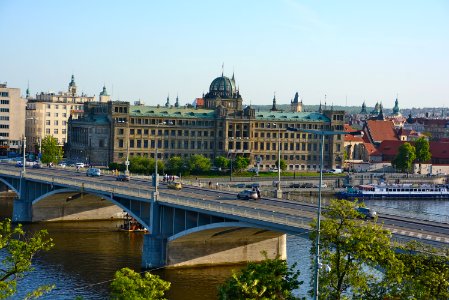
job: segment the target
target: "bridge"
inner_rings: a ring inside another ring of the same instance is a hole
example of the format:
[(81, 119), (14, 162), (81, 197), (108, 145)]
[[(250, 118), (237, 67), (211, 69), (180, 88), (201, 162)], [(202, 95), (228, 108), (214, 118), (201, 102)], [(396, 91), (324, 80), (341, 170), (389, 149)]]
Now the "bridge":
[[(314, 205), (292, 201), (268, 198), (255, 201), (238, 200), (235, 193), (214, 190), (190, 186), (186, 186), (180, 191), (168, 189), (162, 184), (156, 193), (148, 180), (133, 179), (129, 182), (117, 182), (113, 176), (87, 177), (84, 172), (80, 173), (61, 169), (27, 169), (25, 174), (12, 165), (0, 164), (0, 180), (17, 194), (13, 208), (13, 222), (31, 222), (44, 220), (42, 216), (52, 217), (67, 213), (67, 202), (81, 202), (83, 197), (97, 196), (89, 205), (105, 201), (118, 207), (133, 217), (149, 230), (149, 234), (145, 234), (142, 258), (142, 267), (153, 268), (163, 266), (178, 266), (229, 263), (238, 263), (246, 261), (258, 261), (264, 259), (259, 251), (266, 250), (269, 257), (279, 256), (286, 258), (286, 234), (297, 234), (306, 235), (310, 228), (309, 224), (316, 215), (316, 209)], [(438, 246), (449, 244), (449, 224), (418, 220), (405, 216), (391, 216), (382, 214), (379, 220), (384, 223), (384, 227), (391, 230), (397, 239), (418, 239)], [(55, 213), (42, 212), (58, 206), (58, 201), (63, 202)], [(39, 205), (46, 202), (46, 206)]]

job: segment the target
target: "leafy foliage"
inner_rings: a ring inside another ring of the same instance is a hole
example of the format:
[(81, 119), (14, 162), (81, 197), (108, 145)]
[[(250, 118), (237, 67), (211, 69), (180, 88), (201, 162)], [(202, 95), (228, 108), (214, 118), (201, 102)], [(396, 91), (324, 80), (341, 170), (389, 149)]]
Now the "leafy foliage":
[(42, 151), (42, 155), (41, 159), (42, 163), (49, 163), (51, 162), (56, 164), (57, 163), (63, 158), (63, 152), (62, 147), (58, 146), (58, 139), (52, 136), (45, 136), (45, 137), (42, 141), (42, 146), (41, 144)]
[(236, 157), (233, 164), (234, 171), (239, 172), (246, 169), (248, 166), (250, 162), (250, 158), (239, 155), (239, 156)]
[[(331, 200), (328, 209), (322, 214), (326, 217), (321, 222), (321, 235), (320, 240), (321, 250), (320, 254), (321, 264), (330, 266), (330, 271), (319, 270), (319, 291), (320, 299), (342, 299), (344, 295), (350, 291), (354, 295), (354, 299), (368, 294), (372, 286), (378, 285), (381, 280), (375, 276), (373, 272), (369, 272), (367, 267), (382, 267), (386, 269), (384, 276), (384, 284), (397, 281), (402, 267), (401, 263), (396, 259), (394, 252), (390, 246), (391, 233), (383, 228), (374, 221), (367, 221), (361, 220), (361, 215), (356, 209), (357, 203), (344, 200)], [(312, 240), (316, 239), (316, 221), (310, 224), (314, 230), (310, 236)], [(312, 254), (316, 253), (315, 243), (311, 250)]]
[(182, 158), (178, 156), (176, 156), (169, 158), (169, 159), (166, 167), (168, 172), (174, 174), (184, 173), (184, 162)]
[[(20, 224), (12, 228), (11, 220), (7, 219), (0, 223), (0, 250), (5, 252), (8, 255), (1, 261), (0, 278), (0, 299), (5, 299), (15, 294), (17, 287), (17, 280), (25, 276), (26, 272), (32, 270), (32, 260), (37, 252), (50, 250), (53, 246), (52, 239), (47, 237), (47, 230), (42, 230), (30, 235), (25, 233)], [(41, 295), (45, 292), (51, 290), (54, 286), (43, 286), (26, 296), (30, 299)]]
[(165, 299), (164, 296), (165, 292), (169, 290), (171, 283), (163, 280), (159, 276), (151, 274), (150, 272), (145, 272), (143, 276), (136, 272), (128, 268), (123, 268), (115, 273), (113, 282), (111, 284), (111, 299), (124, 300), (132, 299), (136, 300), (141, 299), (145, 299), (160, 300)]
[(421, 163), (428, 161), (431, 159), (430, 145), (427, 139), (423, 137), (417, 139), (414, 145), (415, 145), (416, 159), (419, 163), (419, 170), (421, 173)]
[[(281, 159), (280, 162), (280, 168), (283, 172), (284, 171), (287, 169), (287, 162), (286, 164), (285, 160)], [(277, 169), (278, 166), (278, 161), (277, 159), (275, 163)]]
[(394, 167), (403, 172), (407, 171), (407, 172), (411, 170), (412, 164), (416, 157), (415, 147), (411, 145), (412, 144), (406, 142), (399, 147), (397, 156), (393, 159), (392, 164)]
[(260, 263), (250, 263), (238, 273), (234, 272), (232, 276), (223, 285), (219, 287), (219, 300), (261, 299), (296, 299), (291, 292), (296, 289), (304, 282), (298, 281), (299, 271), (294, 271), (295, 265), (289, 268), (286, 261), (278, 258), (272, 259), (268, 259), (265, 254), (266, 259)]
[(199, 154), (197, 154), (190, 156), (190, 159), (188, 160), (187, 165), (192, 174), (201, 174), (201, 173), (209, 171), (211, 167), (211, 160)]
[(215, 166), (219, 168), (224, 169), (228, 168), (230, 164), (230, 160), (223, 156), (219, 156), (215, 158), (214, 162)]

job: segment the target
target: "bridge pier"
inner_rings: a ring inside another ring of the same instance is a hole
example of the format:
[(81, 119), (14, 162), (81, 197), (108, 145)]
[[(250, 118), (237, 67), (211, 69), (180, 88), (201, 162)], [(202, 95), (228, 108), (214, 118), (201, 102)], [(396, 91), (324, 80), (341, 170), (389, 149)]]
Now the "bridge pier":
[(149, 234), (144, 235), (142, 258), (142, 267), (146, 269), (150, 269), (155, 268), (162, 267), (166, 265), (167, 239), (161, 236)]
[(19, 198), (14, 200), (13, 205), (13, 212), (12, 221), (15, 222), (31, 222), (32, 220), (32, 202), (28, 199), (26, 191), (27, 191), (27, 180), (26, 180), (22, 177), (20, 180), (20, 188), (19, 192), (20, 192)]

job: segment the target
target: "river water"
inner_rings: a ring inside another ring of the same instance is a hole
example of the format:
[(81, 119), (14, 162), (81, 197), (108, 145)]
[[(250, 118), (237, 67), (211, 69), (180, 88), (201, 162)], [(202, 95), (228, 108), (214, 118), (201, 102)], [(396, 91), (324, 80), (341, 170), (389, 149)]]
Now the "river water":
[[(12, 299), (23, 299), (26, 293), (43, 284), (55, 284), (56, 288), (41, 299), (73, 299), (77, 296), (87, 299), (107, 299), (109, 294), (109, 286), (115, 271), (123, 267), (139, 270), (141, 265), (142, 233), (121, 232), (116, 229), (120, 222), (103, 221), (99, 222), (75, 222), (30, 224), (23, 227), (30, 232), (46, 228), (54, 241), (55, 246), (51, 251), (38, 255), (34, 261), (35, 270), (18, 283), (19, 291)], [(233, 269), (237, 269), (242, 266), (220, 266), (218, 267), (171, 269), (164, 269), (153, 271), (164, 279), (170, 281), (172, 285), (167, 297), (174, 300), (204, 300), (217, 299), (217, 286), (226, 280), (231, 274)], [(403, 200), (399, 201), (373, 201), (366, 203), (380, 211), (385, 211), (396, 214), (410, 214), (425, 218), (443, 221), (449, 219), (449, 201), (432, 201)], [(289, 236), (287, 240), (288, 264), (298, 263), (297, 267), (301, 272), (300, 280), (305, 282), (296, 294), (304, 296), (309, 288), (310, 270), (309, 251), (311, 244), (306, 236)], [(11, 217), (11, 205), (0, 200), (0, 217)]]

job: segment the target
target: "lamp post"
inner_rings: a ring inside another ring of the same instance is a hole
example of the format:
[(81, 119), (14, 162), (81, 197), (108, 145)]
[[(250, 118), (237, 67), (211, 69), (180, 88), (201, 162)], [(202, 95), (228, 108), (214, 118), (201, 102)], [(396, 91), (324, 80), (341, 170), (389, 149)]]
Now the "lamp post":
[(155, 166), (154, 183), (155, 191), (154, 196), (155, 194), (155, 200), (157, 200), (158, 190), (158, 147), (158, 129), (160, 125), (171, 125), (174, 123), (165, 121), (157, 124), (156, 127), (155, 138), (156, 136), (155, 143)]
[(23, 169), (22, 174), (25, 175), (26, 173), (26, 166), (25, 168), (26, 164), (26, 137), (24, 134), (23, 139)]
[(314, 268), (314, 275), (315, 279), (314, 286), (314, 299), (316, 300), (318, 299), (319, 285), (319, 270), (320, 264), (319, 260), (320, 256), (320, 231), (321, 209), (321, 193), (323, 173), (323, 164), (324, 142), (324, 136), (330, 136), (340, 134), (349, 134), (354, 136), (359, 135), (363, 135), (362, 131), (347, 132), (341, 131), (334, 131), (314, 130), (302, 129), (298, 128), (288, 127), (287, 130), (288, 131), (302, 132), (315, 134), (321, 136), (320, 147), (320, 176), (319, 183), (318, 202), (317, 217), (317, 221), (316, 228), (317, 226), (316, 245), (316, 252)]
[(281, 170), (280, 166), (281, 154), (281, 147), (280, 126), (282, 125), (274, 123), (273, 122), (273, 126), (276, 126), (278, 129), (278, 167), (277, 165), (278, 171), (278, 180), (277, 185), (276, 196), (278, 199), (282, 199), (281, 180)]

